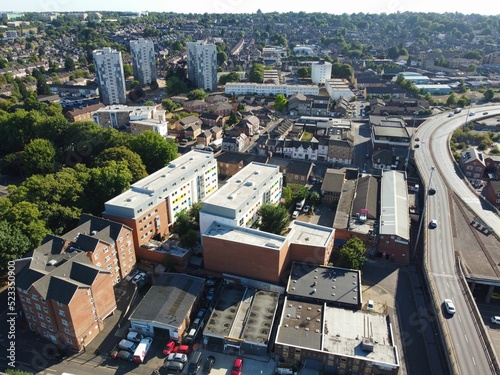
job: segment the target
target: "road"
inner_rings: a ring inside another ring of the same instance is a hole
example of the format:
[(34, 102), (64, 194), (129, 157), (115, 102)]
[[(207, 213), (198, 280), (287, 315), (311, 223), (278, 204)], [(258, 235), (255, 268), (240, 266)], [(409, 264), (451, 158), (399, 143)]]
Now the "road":
[[(434, 187), (438, 192), (432, 196), (427, 196), (425, 221), (423, 230), (427, 230), (427, 246), (429, 269), (437, 290), (439, 302), (447, 298), (453, 299), (457, 312), (454, 316), (449, 316), (442, 307), (442, 312), (446, 319), (447, 328), (450, 333), (459, 367), (462, 374), (491, 374), (492, 370), (475, 326), (476, 322), (469, 312), (469, 309), (455, 272), (455, 259), (450, 208), (450, 194), (445, 182), (486, 222), (496, 228), (500, 228), (500, 218), (489, 211), (485, 211), (478, 198), (467, 186), (455, 171), (454, 166), (448, 151), (448, 140), (453, 130), (465, 124), (466, 112), (448, 119), (447, 113), (433, 117), (422, 124), (418, 131), (421, 145), (415, 154), (415, 158), (419, 169), (426, 186)], [(491, 114), (500, 113), (499, 107), (481, 107), (476, 113), (487, 111)], [(434, 229), (428, 229), (428, 222), (433, 219), (437, 220), (438, 226)], [(434, 172), (430, 169), (435, 166)]]

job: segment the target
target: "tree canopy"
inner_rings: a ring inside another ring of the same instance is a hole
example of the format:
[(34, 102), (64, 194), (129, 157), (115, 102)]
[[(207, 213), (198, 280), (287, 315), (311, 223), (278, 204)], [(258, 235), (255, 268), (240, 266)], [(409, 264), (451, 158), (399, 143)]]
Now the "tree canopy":
[(151, 131), (147, 131), (135, 137), (130, 140), (130, 149), (140, 156), (145, 166), (148, 173), (152, 173), (160, 169), (168, 164), (172, 160), (178, 156), (177, 151), (177, 146), (173, 140), (167, 140), (158, 133)]
[(258, 212), (259, 218), (260, 218), (259, 229), (263, 231), (280, 235), (284, 233), (288, 226), (290, 222), (290, 216), (286, 208), (282, 206), (275, 206), (271, 204), (263, 204), (260, 208)]
[(364, 264), (365, 258), (366, 248), (362, 240), (357, 237), (351, 237), (342, 247), (340, 251), (340, 260), (343, 267), (360, 270)]

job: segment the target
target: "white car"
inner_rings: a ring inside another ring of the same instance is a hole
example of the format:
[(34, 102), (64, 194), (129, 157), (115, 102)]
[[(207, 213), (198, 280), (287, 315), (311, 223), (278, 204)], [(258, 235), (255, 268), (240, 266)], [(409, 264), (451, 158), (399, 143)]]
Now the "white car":
[(182, 363), (186, 363), (188, 359), (187, 355), (186, 354), (178, 353), (170, 353), (167, 358), (168, 361), (174, 361)]
[(294, 211), (292, 214), (292, 218), (295, 219), (299, 216), (299, 212), (298, 211)]
[(445, 299), (444, 302), (445, 307), (447, 312), (452, 315), (455, 314), (456, 311), (455, 306), (452, 300), (450, 299)]
[(500, 316), (494, 316), (492, 317), (491, 318), (491, 322), (495, 324), (499, 324), (500, 326)]
[(136, 284), (147, 275), (145, 274), (147, 273), (142, 272), (138, 273), (132, 280), (132, 283), (135, 284)]
[(471, 112), (470, 111), (469, 116), (474, 116), (475, 114), (475, 112)]
[(368, 300), (367, 305), (367, 310), (371, 311), (374, 310), (374, 304), (373, 300)]

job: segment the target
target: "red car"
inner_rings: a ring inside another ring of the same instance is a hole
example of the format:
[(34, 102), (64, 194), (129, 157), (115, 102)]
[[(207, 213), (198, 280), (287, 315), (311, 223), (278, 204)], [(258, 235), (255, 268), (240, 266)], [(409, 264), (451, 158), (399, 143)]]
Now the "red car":
[(177, 347), (176, 347), (175, 351), (176, 353), (180, 353), (188, 355), (192, 352), (192, 350), (191, 346), (187, 345), (181, 345)]
[(168, 356), (170, 353), (175, 352), (176, 346), (176, 345), (175, 341), (172, 340), (168, 342), (167, 343), (164, 348), (163, 353), (163, 354)]
[(240, 375), (242, 372), (243, 363), (243, 359), (238, 357), (239, 358), (236, 358), (233, 364), (232, 370), (231, 371), (231, 375)]

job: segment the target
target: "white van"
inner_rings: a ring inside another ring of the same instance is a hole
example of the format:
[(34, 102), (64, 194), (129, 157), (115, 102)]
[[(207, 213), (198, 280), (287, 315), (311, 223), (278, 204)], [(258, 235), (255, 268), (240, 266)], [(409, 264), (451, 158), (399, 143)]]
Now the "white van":
[(126, 350), (133, 353), (136, 350), (137, 346), (134, 342), (124, 339), (122, 339), (119, 343), (118, 345), (119, 349), (124, 350)]
[(143, 363), (144, 360), (153, 340), (152, 338), (147, 337), (143, 339), (142, 339), (138, 346), (137, 347), (134, 353), (134, 359), (133, 357), (134, 362), (139, 363)]

